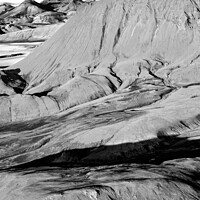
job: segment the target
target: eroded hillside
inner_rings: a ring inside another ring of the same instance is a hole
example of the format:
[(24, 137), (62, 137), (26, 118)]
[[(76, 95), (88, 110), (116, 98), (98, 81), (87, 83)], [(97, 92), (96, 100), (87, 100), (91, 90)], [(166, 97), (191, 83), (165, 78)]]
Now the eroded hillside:
[[(199, 199), (199, 161), (200, 87), (199, 77), (200, 39), (199, 34), (200, 1), (178, 0), (103, 0), (98, 2), (92, 2), (85, 5), (50, 39), (21, 61), (7, 69), (0, 72), (1, 80), (1, 102), (0, 106), (1, 136), (0, 167), (4, 169), (11, 167), (34, 168), (34, 176), (15, 171), (13, 175), (7, 172), (8, 176), (12, 176), (16, 185), (28, 177), (32, 182), (19, 187), (29, 188), (33, 195), (38, 194), (37, 198), (74, 199), (170, 199)], [(114, 168), (107, 166), (102, 169), (102, 178), (99, 174), (99, 168), (92, 169), (88, 167), (83, 177), (80, 173), (72, 184), (68, 179), (63, 183), (59, 177), (67, 177), (57, 170), (56, 166), (82, 166), (119, 164), (120, 163), (143, 163), (139, 168), (139, 172), (130, 179), (136, 166), (131, 165)], [(40, 176), (34, 166), (46, 167), (55, 166), (56, 170), (52, 168)], [(37, 193), (30, 185), (42, 185), (42, 190)], [(15, 191), (21, 199), (26, 199), (23, 192)], [(77, 187), (72, 187), (76, 181), (83, 180)], [(54, 186), (59, 183), (58, 188)]]

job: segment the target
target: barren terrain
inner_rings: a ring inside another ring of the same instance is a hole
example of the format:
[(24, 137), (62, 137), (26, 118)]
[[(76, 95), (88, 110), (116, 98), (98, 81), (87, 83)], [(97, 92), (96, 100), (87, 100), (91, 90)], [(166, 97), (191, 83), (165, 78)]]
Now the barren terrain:
[[(100, 1), (87, 3), (52, 36), (28, 55), (24, 54), (24, 45), (17, 48), (16, 58), (13, 52), (9, 54), (2, 52), (0, 56), (13, 56), (7, 62), (17, 58), (20, 52), (27, 57), (12, 65), (5, 63), (1, 64), (10, 66), (0, 71), (0, 153), (1, 199), (6, 199), (78, 200), (130, 200), (134, 199), (143, 200), (179, 200), (183, 199), (192, 200), (200, 199), (200, 183), (199, 179), (200, 159), (200, 104), (200, 59), (200, 0), (102, 0)], [(5, 57), (0, 57), (2, 63)]]

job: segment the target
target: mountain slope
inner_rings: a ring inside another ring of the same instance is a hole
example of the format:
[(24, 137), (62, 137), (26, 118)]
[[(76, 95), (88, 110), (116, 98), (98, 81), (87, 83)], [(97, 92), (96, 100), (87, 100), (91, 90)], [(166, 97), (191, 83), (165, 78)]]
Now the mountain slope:
[[(195, 20), (198, 16), (196, 4), (190, 3), (187, 10), (184, 6), (189, 2), (186, 0), (183, 3), (171, 1), (164, 4), (153, 0), (151, 4), (146, 1), (142, 3), (132, 3), (128, 1), (122, 2), (117, 0), (117, 4), (111, 1), (103, 2), (99, 2), (94, 6), (89, 5), (82, 11), (68, 22), (54, 37), (29, 57), (13, 67), (20, 67), (24, 76), (28, 77), (29, 87), (25, 90), (29, 92), (33, 85), (36, 86), (43, 85), (51, 76), (53, 72), (60, 71), (67, 69), (73, 70), (76, 68), (83, 68), (88, 66), (92, 69), (95, 65), (98, 68), (93, 71), (102, 70), (106, 70), (105, 75), (110, 76), (109, 66), (114, 65), (113, 69), (122, 80), (129, 77), (136, 77), (139, 71), (140, 65), (150, 66), (153, 65), (156, 74), (160, 74), (164, 78), (167, 73), (179, 64), (184, 65), (189, 62), (197, 56), (199, 52), (198, 24)], [(174, 22), (174, 14), (178, 18)], [(50, 49), (47, 55), (45, 49)], [(28, 65), (29, 61), (33, 63), (31, 66)], [(174, 10), (170, 8), (176, 6)], [(194, 19), (190, 19), (192, 14)], [(196, 10), (194, 13), (190, 13)]]
[[(178, 135), (180, 130), (170, 131), (170, 126), (177, 127), (181, 126), (180, 131), (188, 125), (181, 125), (181, 121), (196, 120), (198, 125), (199, 106), (197, 106), (199, 98), (199, 75), (200, 71), (198, 67), (199, 57), (199, 45), (198, 4), (187, 0), (181, 1), (161, 1), (155, 0), (151, 2), (138, 0), (134, 2), (130, 0), (122, 1), (109, 0), (87, 5), (65, 25), (48, 41), (25, 59), (11, 67), (10, 71), (1, 73), (6, 85), (5, 94), (9, 93), (9, 87), (15, 88), (16, 95), (2, 97), (2, 110), (2, 116), (8, 116), (1, 121), (5, 122), (26, 120), (58, 113), (83, 104), (82, 106), (93, 105), (87, 102), (107, 96), (107, 101), (102, 100), (106, 108), (102, 108), (103, 116), (109, 111), (108, 118), (120, 123), (117, 125), (112, 123), (107, 127), (104, 120), (98, 130), (92, 129), (82, 136), (82, 141), (87, 142), (88, 135), (106, 131), (107, 135), (102, 135), (89, 141), (87, 145), (83, 142), (84, 147), (96, 145), (101, 141), (105, 141), (106, 145), (127, 142), (132, 142), (160, 137), (159, 135)], [(52, 145), (51, 140), (44, 146), (49, 155), (58, 152), (63, 148), (50, 152)], [(126, 109), (125, 114), (132, 119), (122, 123), (119, 112)], [(137, 109), (142, 116), (135, 120), (134, 115), (129, 109)], [(79, 137), (74, 136), (72, 144), (71, 148), (76, 142), (81, 143)], [(23, 82), (21, 78), (27, 83), (18, 89), (22, 92), (17, 91), (18, 85)], [(129, 129), (138, 131), (133, 136)], [(32, 153), (30, 158), (26, 157), (28, 161), (34, 158)], [(4, 109), (3, 104), (7, 104), (9, 109)], [(66, 130), (63, 126), (63, 135)], [(67, 142), (60, 146), (66, 146)], [(12, 77), (16, 77), (15, 82)]]
[(0, 15), (1, 15), (13, 9), (14, 8), (11, 4), (7, 3), (2, 3), (4, 4), (0, 4)]
[(41, 13), (45, 11), (47, 11), (45, 7), (38, 3), (33, 0), (25, 0), (25, 1), (20, 4), (20, 5), (16, 7), (12, 10), (8, 12), (1, 16), (2, 20), (3, 18), (12, 17), (29, 16), (31, 16)]

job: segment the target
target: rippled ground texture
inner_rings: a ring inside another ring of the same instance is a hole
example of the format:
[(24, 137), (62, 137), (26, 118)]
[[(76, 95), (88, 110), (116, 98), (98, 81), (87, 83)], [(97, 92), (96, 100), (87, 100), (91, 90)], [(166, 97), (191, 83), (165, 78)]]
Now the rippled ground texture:
[(0, 71), (0, 89), (1, 94), (0, 109), (0, 139), (1, 199), (7, 199), (99, 199), (150, 199), (200, 199), (199, 180), (200, 108), (199, 104), (200, 100), (199, 37), (199, 31), (200, 1), (183, 0), (154, 0), (150, 1), (140, 0), (109, 0), (89, 4), (83, 8), (72, 18), (49, 40), (39, 47), (31, 54), (21, 61), (5, 70)]

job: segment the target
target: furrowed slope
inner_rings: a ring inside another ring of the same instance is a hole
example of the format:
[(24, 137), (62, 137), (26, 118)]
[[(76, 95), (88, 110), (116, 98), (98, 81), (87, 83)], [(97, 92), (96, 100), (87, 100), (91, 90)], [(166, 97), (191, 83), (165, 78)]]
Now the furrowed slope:
[[(133, 64), (145, 59), (151, 61), (158, 62), (158, 64), (172, 65), (178, 62), (182, 63), (193, 60), (198, 55), (199, 49), (199, 42), (198, 9), (197, 4), (189, 2), (188, 0), (182, 1), (167, 1), (169, 2), (147, 1), (110, 1), (97, 2), (94, 6), (89, 5), (73, 18), (49, 41), (33, 54), (13, 67), (19, 67), (30, 84), (26, 91), (30, 91), (31, 88), (39, 85), (49, 78), (54, 72), (66, 69), (71, 69), (85, 67), (107, 68), (114, 63), (118, 66), (114, 67), (120, 70), (118, 65), (120, 65), (121, 70), (125, 71), (123, 64), (127, 66), (132, 62), (133, 66), (125, 68), (139, 68)], [(29, 63), (32, 63), (30, 67)]]
[[(173, 89), (191, 84), (196, 84), (198, 80), (199, 69), (198, 71), (199, 45), (200, 41), (199, 36), (199, 2), (185, 0), (183, 1), (141, 1), (116, 1), (108, 0), (84, 5), (77, 15), (70, 19), (67, 24), (60, 29), (53, 37), (29, 56), (22, 61), (11, 67), (11, 69), (20, 68), (22, 77), (26, 80), (27, 85), (24, 89), (23, 94), (41, 96), (45, 95), (49, 98), (52, 91), (60, 87), (77, 76), (82, 76), (94, 74), (107, 78), (112, 84), (112, 91), (120, 90), (121, 91), (131, 85), (136, 85), (144, 79), (152, 79), (160, 80), (167, 89)], [(56, 112), (64, 110), (72, 103), (68, 103)], [(100, 85), (107, 88), (108, 84), (105, 82)], [(78, 102), (72, 105), (78, 105), (79, 99), (73, 99)], [(97, 96), (91, 99), (99, 98)], [(85, 98), (90, 100), (90, 97)]]

